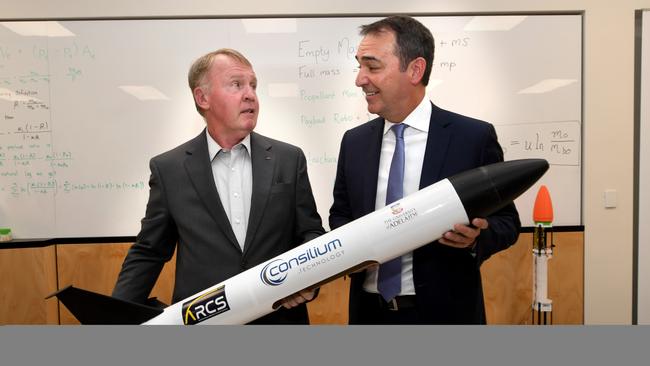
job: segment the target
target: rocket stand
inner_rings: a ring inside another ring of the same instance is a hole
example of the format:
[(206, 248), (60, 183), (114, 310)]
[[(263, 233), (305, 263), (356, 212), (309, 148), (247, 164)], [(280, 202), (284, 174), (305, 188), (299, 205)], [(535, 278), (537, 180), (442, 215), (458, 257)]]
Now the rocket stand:
[[(538, 223), (534, 230), (533, 243), (533, 256), (534, 260), (533, 269), (533, 299), (531, 312), (532, 324), (541, 325), (547, 325), (552, 324), (552, 300), (548, 298), (548, 260), (552, 258), (554, 244), (553, 243), (553, 233), (551, 223)], [(550, 233), (550, 244), (547, 240), (547, 233)]]

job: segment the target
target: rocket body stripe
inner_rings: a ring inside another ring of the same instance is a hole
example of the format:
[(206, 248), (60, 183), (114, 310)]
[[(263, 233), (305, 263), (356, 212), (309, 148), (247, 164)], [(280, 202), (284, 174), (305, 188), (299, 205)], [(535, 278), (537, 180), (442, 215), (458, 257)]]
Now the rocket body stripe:
[[(462, 204), (451, 183), (445, 179), (387, 206), (269, 260), (261, 264), (166, 308), (163, 313), (143, 324), (183, 324), (182, 304), (223, 285), (230, 309), (198, 324), (241, 324), (249, 322), (273, 311), (273, 304), (279, 300), (366, 261), (376, 261), (381, 263), (408, 252), (439, 238), (457, 223), (468, 223), (468, 218)], [(271, 286), (263, 282), (264, 270), (270, 275), (287, 275), (280, 284)]]

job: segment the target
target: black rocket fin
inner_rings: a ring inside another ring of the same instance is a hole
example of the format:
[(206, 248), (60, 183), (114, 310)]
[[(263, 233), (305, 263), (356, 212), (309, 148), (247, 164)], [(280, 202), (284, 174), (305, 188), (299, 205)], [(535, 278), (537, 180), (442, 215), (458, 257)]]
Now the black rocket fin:
[(47, 298), (56, 296), (77, 319), (82, 324), (140, 324), (162, 313), (163, 309), (156, 307), (144, 305), (119, 299), (109, 296), (74, 287), (70, 285), (46, 297)]

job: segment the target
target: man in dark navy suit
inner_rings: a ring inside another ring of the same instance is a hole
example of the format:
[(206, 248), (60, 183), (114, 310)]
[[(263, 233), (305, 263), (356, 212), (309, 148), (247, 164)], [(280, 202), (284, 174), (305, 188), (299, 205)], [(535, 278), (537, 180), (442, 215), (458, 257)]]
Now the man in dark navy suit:
[[(400, 156), (401, 173), (397, 199), (459, 172), (504, 160), (503, 153), (492, 124), (447, 111), (436, 106), (426, 98), (426, 88), (431, 72), (434, 53), (434, 40), (429, 30), (415, 19), (404, 16), (393, 16), (361, 27), (362, 40), (356, 55), (359, 66), (356, 84), (365, 94), (369, 112), (381, 116), (346, 132), (342, 138), (329, 222), (334, 229), (384, 206), (394, 200), (393, 155)], [(471, 225), (458, 224), (441, 239), (424, 246), (393, 261), (398, 267), (390, 272), (384, 264), (351, 275), (350, 304), (350, 324), (482, 324), (486, 322), (479, 265), (493, 254), (510, 246), (517, 240), (520, 223), (515, 206), (511, 204), (488, 218), (471, 218)], [(394, 288), (394, 292), (387, 296), (383, 289), (389, 287)]]

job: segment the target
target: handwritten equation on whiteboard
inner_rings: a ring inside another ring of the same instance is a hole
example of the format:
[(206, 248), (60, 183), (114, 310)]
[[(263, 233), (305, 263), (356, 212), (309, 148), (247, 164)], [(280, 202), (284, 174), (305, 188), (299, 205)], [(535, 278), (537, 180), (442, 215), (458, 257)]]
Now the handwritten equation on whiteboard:
[(505, 159), (509, 160), (531, 158), (545, 158), (551, 165), (574, 166), (579, 166), (581, 156), (581, 127), (579, 121), (560, 121), (556, 122), (549, 122), (531, 123), (495, 126), (499, 141), (504, 151)]

